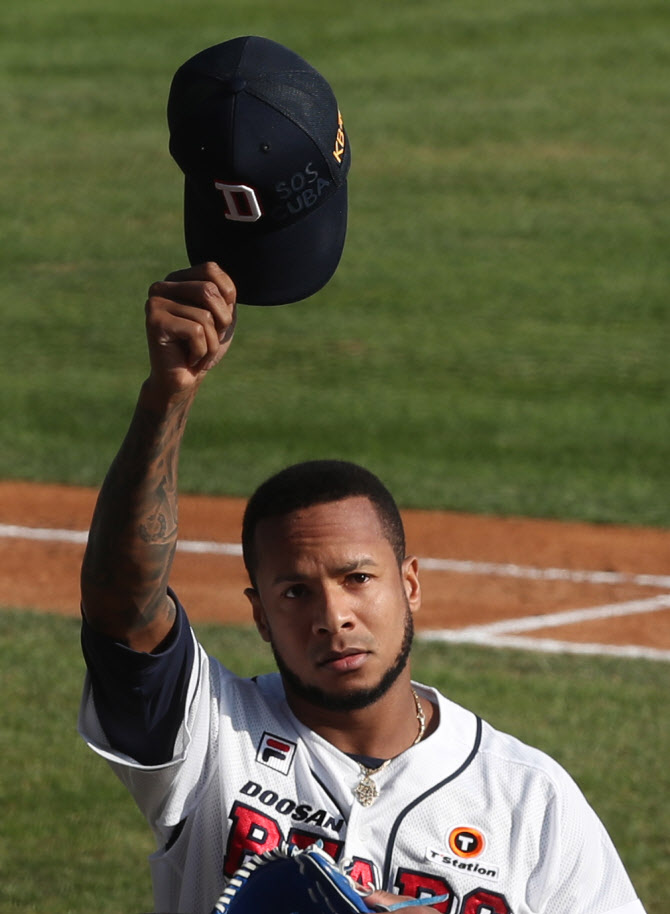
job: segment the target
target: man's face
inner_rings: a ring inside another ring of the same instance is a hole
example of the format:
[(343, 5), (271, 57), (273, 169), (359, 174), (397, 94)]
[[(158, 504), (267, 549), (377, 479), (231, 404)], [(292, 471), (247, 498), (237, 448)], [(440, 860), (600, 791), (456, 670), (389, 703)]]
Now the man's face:
[(383, 695), (404, 671), (413, 633), (412, 615), (421, 605), (416, 559), (406, 558), (400, 569), (394, 552), (384, 532), (375, 508), (366, 497), (353, 497), (300, 510), (282, 517), (261, 520), (255, 534), (257, 562), (256, 589), (247, 591), (260, 635), (271, 644), (289, 695), (330, 710), (350, 710), (368, 705)]

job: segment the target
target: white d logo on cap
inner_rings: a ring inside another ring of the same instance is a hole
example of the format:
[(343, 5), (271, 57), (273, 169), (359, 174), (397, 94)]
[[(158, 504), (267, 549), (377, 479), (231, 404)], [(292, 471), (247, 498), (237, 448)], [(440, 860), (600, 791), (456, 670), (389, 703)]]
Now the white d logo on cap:
[(254, 189), (246, 185), (228, 184), (221, 182), (215, 182), (215, 186), (223, 195), (226, 205), (225, 218), (232, 221), (243, 222), (256, 222), (262, 217), (262, 210)]

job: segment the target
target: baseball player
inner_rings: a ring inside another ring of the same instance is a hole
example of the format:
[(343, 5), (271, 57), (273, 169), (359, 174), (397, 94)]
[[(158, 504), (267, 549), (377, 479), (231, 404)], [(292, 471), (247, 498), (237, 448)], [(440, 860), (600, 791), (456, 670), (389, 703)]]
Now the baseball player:
[(416, 911), (451, 914), (640, 914), (644, 911), (605, 829), (571, 778), (554, 760), (495, 729), (429, 686), (411, 680), (410, 663), (413, 621), (421, 601), (418, 562), (406, 552), (401, 521), (391, 496), (378, 480), (362, 468), (332, 460), (294, 466), (263, 483), (248, 503), (242, 542), (250, 582), (246, 592), (257, 631), (272, 647), (279, 671), (251, 679), (241, 679), (201, 648), (168, 578), (177, 540), (177, 479), (180, 443), (199, 386), (232, 345), (237, 293), (230, 277), (211, 263), (175, 273), (149, 290), (146, 327), (151, 367), (127, 435), (100, 491), (82, 569), (83, 647), (88, 669), (80, 711), (79, 732), (125, 783), (153, 830), (157, 844), (151, 863), (156, 910), (208, 914), (230, 876), (248, 856), (290, 841), (304, 847), (318, 840), (337, 861), (349, 860), (353, 879), (374, 889), (367, 902), (371, 908), (396, 897), (422, 899)]

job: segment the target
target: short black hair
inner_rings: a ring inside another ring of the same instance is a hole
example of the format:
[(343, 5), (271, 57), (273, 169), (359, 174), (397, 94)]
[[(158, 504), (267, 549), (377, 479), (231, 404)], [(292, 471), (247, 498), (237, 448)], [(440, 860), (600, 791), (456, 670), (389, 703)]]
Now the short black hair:
[(292, 465), (272, 476), (259, 486), (247, 503), (242, 526), (242, 543), (244, 562), (253, 587), (258, 560), (255, 549), (255, 533), (259, 522), (267, 518), (284, 516), (297, 510), (359, 496), (368, 498), (376, 511), (386, 537), (393, 549), (400, 568), (405, 557), (406, 544), (403, 523), (395, 500), (384, 484), (370, 471), (354, 463), (340, 460), (311, 460)]

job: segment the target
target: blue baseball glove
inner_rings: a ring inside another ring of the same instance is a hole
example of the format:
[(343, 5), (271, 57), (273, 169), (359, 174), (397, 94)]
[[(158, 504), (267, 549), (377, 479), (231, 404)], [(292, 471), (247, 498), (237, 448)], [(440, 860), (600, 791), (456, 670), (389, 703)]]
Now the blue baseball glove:
[(275, 849), (249, 858), (236, 872), (215, 905), (212, 914), (263, 914), (270, 911), (274, 914), (371, 914), (356, 885), (320, 846), (314, 845), (303, 850), (294, 845), (284, 843)]
[(388, 907), (377, 906), (373, 909), (366, 904), (364, 890), (348, 876), (322, 848), (318, 843), (304, 849), (284, 843), (278, 848), (250, 858), (233, 876), (214, 907), (212, 914), (322, 914), (368, 914), (372, 911), (394, 911), (401, 908), (428, 904), (426, 900), (402, 901)]

